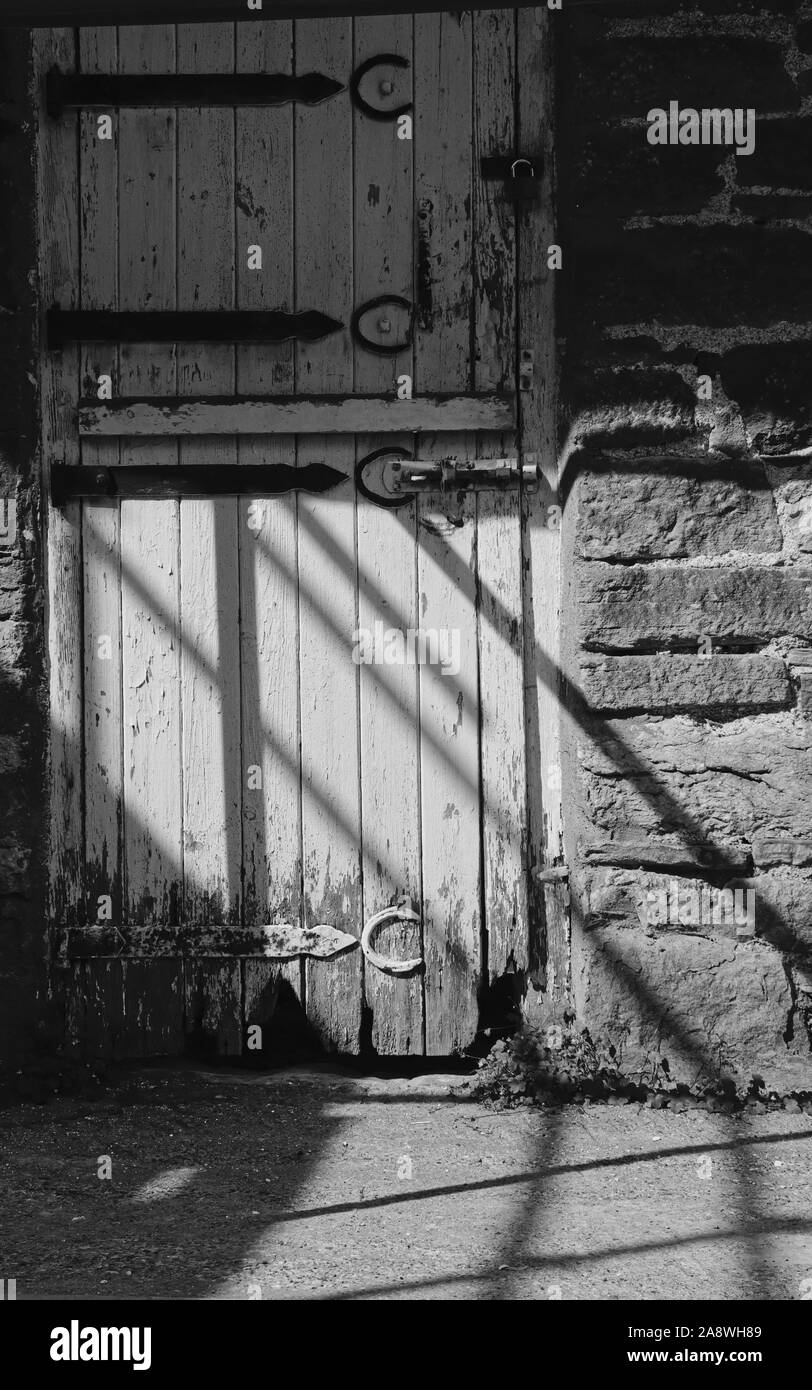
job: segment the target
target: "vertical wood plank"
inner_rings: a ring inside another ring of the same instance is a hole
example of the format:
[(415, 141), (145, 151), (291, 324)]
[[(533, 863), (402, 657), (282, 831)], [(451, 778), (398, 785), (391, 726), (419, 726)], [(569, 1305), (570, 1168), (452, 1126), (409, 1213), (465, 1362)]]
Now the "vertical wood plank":
[(243, 1043), (242, 966), (240, 961), (203, 960), (183, 963), (183, 996), (186, 1032), (192, 1049), (197, 1055), (240, 1055)]
[[(112, 919), (117, 922), (122, 918), (121, 865), (122, 769), (120, 515), (118, 501), (83, 504), (84, 556), (84, 695), (86, 894), (90, 919), (95, 919), (100, 895), (111, 898)], [(81, 112), (79, 135), (81, 270), (81, 305), (84, 310), (118, 308), (118, 113), (109, 112), (112, 139), (99, 139), (99, 112)], [(114, 73), (118, 70), (117, 31), (111, 27), (79, 30), (79, 59), (82, 72)], [(81, 353), (82, 394), (96, 397), (100, 374), (108, 375), (118, 390), (118, 353), (111, 345), (86, 345)], [(80, 449), (84, 465), (102, 467), (119, 464), (119, 448), (115, 442), (84, 440)]]
[[(85, 895), (89, 920), (97, 918), (101, 896), (111, 899), (112, 920), (120, 921), (123, 910), (121, 847), (123, 805), (120, 511), (118, 502), (94, 503), (83, 503), (84, 636), (84, 743)], [(110, 111), (112, 140), (99, 140), (98, 112), (79, 114), (79, 164), (81, 307), (85, 309), (118, 307), (118, 130), (115, 112)], [(125, 996), (125, 966), (121, 961), (87, 960), (79, 970), (83, 1001), (83, 1044), (88, 1054), (115, 1058), (126, 1055)], [(118, 60), (117, 31), (109, 27), (78, 30), (80, 71), (116, 73)], [(108, 374), (118, 388), (118, 353), (109, 345), (86, 345), (80, 353), (81, 394), (96, 396), (99, 374)], [(117, 444), (83, 441), (80, 456), (84, 465), (110, 466), (120, 462)]]
[[(51, 736), (50, 745), (50, 807), (51, 837), (49, 899), (50, 925), (54, 943), (64, 939), (63, 931), (86, 920), (82, 896), (84, 856), (82, 782), (83, 732), (82, 685), (83, 651), (81, 606), (82, 576), (80, 504), (73, 503), (60, 510), (47, 508), (48, 609), (47, 614), (50, 683)], [(51, 121), (44, 109), (44, 75), (53, 64), (73, 72), (76, 60), (73, 29), (36, 30), (32, 36), (34, 70), (38, 96), (39, 275), (42, 304), (76, 308), (79, 288), (77, 121), (72, 112), (59, 122)], [(75, 421), (75, 404), (78, 392), (78, 351), (70, 346), (59, 353), (41, 353), (42, 440), (46, 496), (50, 466), (56, 462), (79, 463), (79, 447)]]
[(126, 994), (124, 978), (127, 967), (122, 961), (106, 959), (84, 961), (75, 967), (80, 978), (81, 1002), (80, 1028), (83, 1051), (86, 1057), (119, 1060), (132, 1054), (129, 1035), (132, 1030), (126, 1016)]
[[(423, 888), (426, 953), (426, 1051), (431, 1055), (452, 1053), (468, 1046), (476, 1035), (481, 964), (481, 902), (479, 771), (479, 714), (474, 576), (476, 559), (475, 500), (469, 496), (463, 504), (458, 523), (439, 535), (426, 503), (419, 506), (419, 609), (422, 628), (446, 629), (459, 640), (460, 670), (456, 676), (425, 665), (420, 671)], [(472, 189), (472, 14), (464, 12), (415, 16), (415, 85), (416, 199), (419, 222), (418, 271), (420, 300), (415, 341), (417, 387), (422, 391), (469, 389), (471, 378), (472, 316), (471, 211)], [(421, 451), (466, 454), (474, 441), (465, 436), (445, 436), (439, 441), (421, 441)]]
[[(480, 697), (481, 705), (484, 902), (490, 981), (528, 968), (528, 941), (521, 537), (521, 513), (519, 492), (477, 496), (477, 557), (480, 600), (479, 625)], [(476, 333), (475, 387), (478, 392), (513, 388), (516, 378), (516, 257), (515, 214), (500, 185), (483, 181), (478, 170), (481, 157), (513, 150), (515, 138), (515, 19), (511, 11), (485, 11), (474, 14), (474, 185)], [(477, 452), (482, 456), (516, 452), (513, 439), (481, 438)]]
[[(358, 673), (350, 655), (357, 614), (354, 486), (351, 479), (325, 497), (299, 496), (300, 673), (303, 805), (302, 810), (304, 913), (307, 924), (328, 923), (360, 937), (361, 915)], [(353, 298), (352, 117), (349, 104), (332, 104), (326, 108), (295, 108), (296, 309), (318, 308), (348, 324)], [(326, 961), (307, 960), (305, 969), (307, 1012), (311, 1024), (328, 1049), (354, 1053), (360, 1051), (363, 982), (360, 950)], [(347, 393), (353, 388), (352, 349), (347, 331), (320, 343), (296, 345), (296, 391)], [(345, 78), (352, 65), (352, 24), (345, 19), (296, 22), (296, 70), (317, 70)], [(325, 458), (334, 466), (352, 474), (353, 444), (345, 440), (310, 437), (298, 446), (300, 464)]]
[[(283, 920), (298, 923), (301, 917), (301, 781), (300, 768), (298, 595), (295, 496), (268, 499), (239, 499), (240, 629), (242, 740), (244, 918), (247, 926)], [(236, 113), (236, 306), (242, 309), (294, 309), (293, 164), (293, 107), (243, 110)], [(293, 25), (286, 22), (237, 24), (236, 31), (237, 72), (293, 72)], [(242, 395), (288, 393), (294, 390), (294, 348), (291, 344), (243, 347), (237, 350), (237, 392)], [(301, 1000), (301, 962), (246, 961), (244, 966), (245, 1026), (269, 1027), (282, 983)], [(240, 439), (237, 454), (242, 465), (295, 461), (295, 439), (287, 435)], [(247, 269), (248, 246), (261, 247), (262, 271)]]
[[(534, 347), (536, 355), (533, 389), (520, 395), (522, 448), (538, 454), (545, 478), (537, 492), (524, 495), (524, 569), (525, 663), (528, 776), (528, 816), (532, 866), (552, 866), (562, 861), (562, 822), (560, 764), (560, 697), (559, 693), (561, 581), (560, 572), (560, 533), (550, 508), (559, 505), (556, 434), (556, 373), (554, 303), (554, 272), (547, 269), (547, 247), (556, 240), (553, 216), (553, 143), (552, 97), (554, 80), (549, 12), (539, 5), (518, 11), (519, 142), (522, 148), (545, 151), (545, 167), (540, 206), (523, 213), (520, 224), (519, 318), (520, 342)], [(532, 895), (533, 919), (540, 927), (533, 945), (534, 964), (546, 963), (545, 980), (548, 1003), (555, 1007), (567, 999), (570, 972), (568, 891), (566, 885), (556, 884), (542, 892), (537, 884)]]
[[(187, 927), (240, 922), (242, 860), (240, 734), (238, 510), (236, 499), (181, 500), (181, 669), (184, 809), (184, 919)], [(225, 309), (234, 307), (235, 247), (234, 112), (226, 108), (178, 111), (178, 303), (181, 309)], [(220, 1051), (234, 1050), (234, 1018), (240, 1011), (239, 973), (230, 962), (185, 965), (187, 1028), (216, 1038)], [(181, 345), (178, 351), (179, 393), (233, 394), (235, 379), (235, 351), (230, 345)], [(228, 72), (234, 70), (234, 24), (178, 25), (178, 72)], [(236, 461), (236, 445), (227, 439), (181, 441), (180, 463), (224, 464)]]
[[(179, 637), (179, 536), (177, 503), (128, 500), (121, 502), (121, 520), (125, 898), (128, 919), (147, 925), (181, 918), (183, 868)], [(119, 300), (121, 309), (158, 310), (176, 308), (175, 265), (176, 250), (175, 115), (171, 110), (120, 110), (119, 115)], [(181, 1045), (183, 1001), (178, 961), (128, 962), (125, 968), (126, 1050), (131, 1055), (173, 1050)], [(174, 394), (177, 384), (174, 347), (133, 344), (120, 350), (120, 390), (122, 394)], [(173, 72), (175, 65), (175, 29), (169, 25), (122, 28), (119, 35), (119, 70), (123, 73)], [(145, 465), (177, 463), (177, 446), (165, 441), (133, 440), (121, 443), (122, 464)]]
[[(360, 665), (361, 790), (363, 861), (363, 915), (365, 920), (386, 906), (404, 902), (419, 913), (421, 906), (419, 807), (420, 802), (417, 668), (404, 662), (399, 665)], [(413, 141), (398, 140), (396, 123), (378, 123), (357, 112), (354, 119), (355, 227), (355, 301), (359, 304), (386, 292), (413, 300)], [(376, 623), (404, 633), (417, 627), (415, 508), (394, 515), (358, 497), (359, 629), (374, 632)], [(366, 963), (364, 996), (371, 1013), (371, 1041), (378, 1054), (408, 1055), (423, 1052), (423, 981), (419, 974), (406, 978), (388, 975)], [(356, 20), (354, 66), (381, 52), (399, 53), (411, 63), (413, 32), (411, 16)], [(355, 348), (355, 390), (396, 396), (398, 375), (414, 373), (411, 349), (392, 359)], [(412, 924), (388, 926), (377, 938), (377, 950), (395, 960), (422, 956), (421, 931)], [(393, 71), (399, 105), (411, 99), (411, 73)], [(359, 458), (381, 443), (371, 435), (357, 438)], [(412, 441), (406, 436), (391, 441), (409, 447)], [(385, 105), (372, 86), (371, 99)], [(378, 80), (390, 77), (381, 67)]]
[[(243, 962), (243, 1029), (249, 1036), (247, 1056), (258, 1055), (275, 1061), (280, 1046), (298, 1056), (303, 1038), (307, 1037), (303, 1004), (302, 961), (272, 962), (256, 959), (248, 959)], [(250, 1028), (259, 1026), (261, 1033), (250, 1038)], [(255, 1048), (258, 1040), (261, 1047)]]

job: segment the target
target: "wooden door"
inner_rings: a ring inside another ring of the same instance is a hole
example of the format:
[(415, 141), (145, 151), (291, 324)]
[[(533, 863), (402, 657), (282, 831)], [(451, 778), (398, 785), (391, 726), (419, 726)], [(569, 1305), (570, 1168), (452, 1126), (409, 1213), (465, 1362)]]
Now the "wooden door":
[[(53, 809), (52, 926), (56, 956), (70, 984), (71, 1032), (119, 1056), (178, 1051), (192, 1037), (231, 1054), (245, 1050), (254, 1023), (266, 1050), (280, 999), (297, 1008), (320, 1043), (333, 1051), (447, 1055), (471, 1046), (494, 981), (523, 981), (542, 953), (540, 905), (531, 891), (531, 860), (557, 833), (538, 768), (551, 751), (534, 632), (541, 569), (553, 583), (555, 532), (540, 526), (548, 496), (470, 492), (450, 510), (432, 496), (386, 511), (355, 490), (355, 462), (387, 441), (427, 458), (500, 456), (545, 447), (540, 374), (522, 396), (520, 431), (477, 433), (457, 411), (454, 432), (391, 433), (379, 435), (374, 407), (364, 434), (297, 432), (247, 433), (239, 401), (292, 396), (403, 398), (516, 391), (518, 350), (538, 341), (539, 278), (544, 208), (515, 209), (500, 183), (481, 177), (480, 158), (542, 145), (540, 27), (535, 11), (457, 12), (375, 19), (54, 30), (36, 37), (39, 80), (50, 68), (90, 74), (327, 74), (341, 84), (374, 55), (398, 55), (366, 74), (360, 93), (370, 105), (408, 107), (411, 122), (374, 119), (343, 91), (318, 105), (111, 108), (106, 134), (97, 109), (41, 116), (41, 290), (45, 309), (320, 311), (344, 326), (318, 342), (74, 343), (41, 356), (47, 463), (139, 468), (328, 462), (348, 478), (328, 494), (74, 500), (49, 510)], [(221, 397), (233, 404), (226, 433), (78, 431), (77, 402), (102, 397), (107, 377), (115, 398)], [(325, 955), (240, 948), (261, 927), (336, 928), (359, 943), (365, 922), (393, 905), (407, 911), (381, 927), (373, 947)], [(349, 331), (354, 309), (384, 294), (408, 301), (365, 316), (362, 330), (384, 348), (413, 321), (403, 350), (381, 356)], [(392, 973), (385, 960), (419, 959), (409, 974)]]

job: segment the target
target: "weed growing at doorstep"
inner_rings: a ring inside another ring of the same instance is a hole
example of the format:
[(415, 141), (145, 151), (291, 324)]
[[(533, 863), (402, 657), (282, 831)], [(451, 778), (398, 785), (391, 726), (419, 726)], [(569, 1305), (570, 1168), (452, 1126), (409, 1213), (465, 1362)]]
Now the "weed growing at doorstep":
[(498, 1041), (480, 1062), (471, 1089), (476, 1097), (491, 1108), (502, 1109), (534, 1104), (603, 1102), (613, 1105), (636, 1103), (679, 1111), (697, 1108), (726, 1113), (736, 1110), (761, 1111), (776, 1109), (812, 1113), (812, 1097), (806, 1092), (783, 1097), (766, 1090), (762, 1079), (754, 1075), (742, 1090), (731, 1076), (687, 1083), (676, 1080), (666, 1058), (654, 1058), (646, 1070), (632, 1076), (622, 1071), (615, 1046), (601, 1039), (593, 1040), (588, 1030), (555, 1023), (543, 1029), (526, 1025), (510, 1039)]

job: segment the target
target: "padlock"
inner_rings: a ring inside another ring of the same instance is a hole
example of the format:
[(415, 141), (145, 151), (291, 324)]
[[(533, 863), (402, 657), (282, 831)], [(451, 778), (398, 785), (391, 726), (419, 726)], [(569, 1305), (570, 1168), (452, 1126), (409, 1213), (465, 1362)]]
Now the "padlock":
[[(540, 176), (535, 173), (533, 164), (529, 159), (521, 158), (514, 161), (511, 166), (510, 176), (505, 182), (506, 193), (510, 201), (515, 205), (537, 204), (541, 199), (541, 185)], [(517, 173), (521, 165), (529, 172)]]

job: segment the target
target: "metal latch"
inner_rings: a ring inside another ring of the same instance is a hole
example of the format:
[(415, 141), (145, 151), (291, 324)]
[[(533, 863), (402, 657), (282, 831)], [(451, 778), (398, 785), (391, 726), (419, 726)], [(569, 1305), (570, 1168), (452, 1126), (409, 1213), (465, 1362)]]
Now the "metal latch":
[(503, 182), (508, 200), (518, 206), (537, 204), (541, 199), (541, 182), (543, 163), (542, 157), (488, 156), (482, 159), (480, 165), (482, 177), (487, 180), (498, 180)]
[[(426, 460), (413, 457), (408, 450), (389, 446), (370, 453), (356, 465), (356, 487), (360, 494), (380, 506), (394, 508), (407, 505), (419, 494), (427, 493), (447, 495), (486, 490), (505, 491), (538, 486), (538, 465), (511, 457), (465, 460), (450, 456), (436, 460)], [(374, 469), (375, 487), (370, 487), (369, 474)]]

